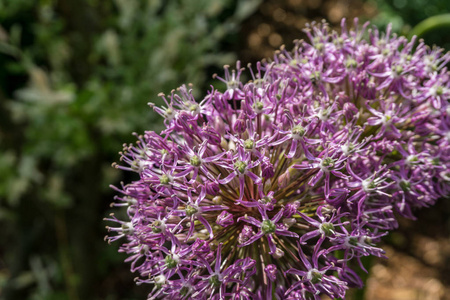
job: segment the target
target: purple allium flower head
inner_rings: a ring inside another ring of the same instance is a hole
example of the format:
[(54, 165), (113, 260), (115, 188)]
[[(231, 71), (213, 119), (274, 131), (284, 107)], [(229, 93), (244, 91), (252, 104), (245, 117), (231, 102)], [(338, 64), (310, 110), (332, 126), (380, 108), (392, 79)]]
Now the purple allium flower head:
[(137, 284), (150, 284), (148, 299), (319, 299), (321, 294), (344, 298), (348, 288), (363, 286), (351, 261), (356, 261), (362, 269), (361, 256), (384, 257), (384, 250), (377, 245), (381, 237), (397, 226), (396, 215), (413, 218), (415, 209), (433, 205), (439, 198), (450, 197), (450, 76), (446, 67), (450, 57), (438, 48), (429, 49), (422, 41), (408, 40), (390, 33), (380, 33), (375, 27), (369, 30), (367, 23), (360, 27), (355, 19), (354, 29), (348, 30), (343, 19), (341, 32), (332, 31), (325, 23), (310, 25), (305, 29), (310, 41), (297, 41), (292, 53), (283, 48), (271, 60), (249, 68), (252, 81), (241, 82), (242, 69), (238, 61), (235, 71), (225, 66), (225, 75), (217, 78), (226, 84), (226, 90), (211, 89), (203, 99), (197, 101), (186, 85), (168, 95), (161, 94), (166, 106), (160, 108), (150, 105), (164, 118), (165, 130), (160, 133), (146, 132), (138, 138), (136, 145), (126, 145), (122, 153), (120, 169), (137, 173), (138, 180), (113, 188), (119, 193), (112, 206), (126, 208), (121, 220), (113, 214), (106, 220), (117, 225), (109, 226), (108, 242), (123, 241), (119, 251), (127, 253), (132, 271), (139, 274)]

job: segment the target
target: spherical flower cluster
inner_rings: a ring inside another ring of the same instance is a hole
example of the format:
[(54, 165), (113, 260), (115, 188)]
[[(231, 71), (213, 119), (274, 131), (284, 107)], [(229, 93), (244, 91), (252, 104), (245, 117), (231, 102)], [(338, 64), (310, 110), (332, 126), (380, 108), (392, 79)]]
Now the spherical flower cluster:
[(149, 299), (320, 299), (321, 293), (333, 298), (344, 297), (349, 288), (363, 286), (354, 268), (363, 267), (360, 257), (372, 255), (383, 258), (384, 252), (376, 243), (397, 225), (397, 215), (412, 218), (414, 209), (431, 206), (440, 198), (450, 196), (450, 79), (446, 65), (450, 60), (450, 54), (443, 54), (441, 49), (427, 47), (422, 41), (408, 40), (390, 33), (381, 33), (375, 28), (367, 29), (368, 24), (360, 26), (355, 19), (354, 29), (348, 30), (343, 20), (341, 33), (334, 32), (325, 23), (313, 25), (305, 29), (310, 41), (296, 41), (294, 51), (278, 50), (271, 62), (258, 63), (249, 73), (253, 80), (241, 82), (242, 70), (238, 61), (235, 71), (225, 67), (225, 77), (216, 77), (227, 85), (224, 92), (212, 88), (201, 101), (197, 101), (185, 85), (167, 96), (160, 94), (167, 105), (161, 108), (152, 106), (165, 120), (166, 129), (159, 134), (150, 131), (139, 137), (136, 145), (125, 145), (118, 168), (138, 173), (140, 179), (115, 189), (120, 193), (113, 205), (127, 207), (124, 221), (113, 215), (105, 220), (115, 223), (106, 239), (110, 242), (122, 239), (121, 251), (127, 253), (132, 271), (138, 273), (137, 284), (150, 283)]

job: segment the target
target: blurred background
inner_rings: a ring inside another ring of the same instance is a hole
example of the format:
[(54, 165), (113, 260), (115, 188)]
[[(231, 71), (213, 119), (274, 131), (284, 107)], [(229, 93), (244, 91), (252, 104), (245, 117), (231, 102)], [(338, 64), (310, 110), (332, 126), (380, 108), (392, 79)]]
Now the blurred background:
[[(192, 83), (197, 96), (201, 97), (212, 83), (212, 73), (221, 73), (221, 67), (240, 59), (244, 65), (272, 56), (274, 50), (284, 44), (289, 49), (294, 39), (305, 38), (301, 30), (307, 22), (325, 19), (337, 28), (341, 18), (368, 20), (384, 29), (390, 21), (395, 32), (407, 35), (418, 34), (429, 43), (450, 49), (450, 26), (448, 16), (432, 17), (450, 12), (450, 3), (446, 0), (213, 0), (0, 0), (0, 299), (129, 299), (146, 299), (149, 286), (135, 286), (123, 253), (117, 253), (119, 243), (110, 246), (102, 240), (106, 234), (104, 218), (114, 210), (109, 207), (114, 195), (108, 185), (133, 180), (132, 175), (111, 168), (111, 163), (118, 160), (122, 144), (134, 142), (133, 132), (141, 133), (145, 130), (161, 131), (163, 121), (146, 105), (149, 101), (159, 103), (158, 92), (167, 93), (184, 83)], [(434, 208), (416, 212), (420, 222), (401, 220), (401, 227), (383, 242), (390, 259), (385, 261), (368, 259), (365, 263), (370, 267), (366, 289), (351, 293), (351, 299), (450, 299), (450, 204), (442, 199)], [(428, 23), (416, 26), (426, 18)]]

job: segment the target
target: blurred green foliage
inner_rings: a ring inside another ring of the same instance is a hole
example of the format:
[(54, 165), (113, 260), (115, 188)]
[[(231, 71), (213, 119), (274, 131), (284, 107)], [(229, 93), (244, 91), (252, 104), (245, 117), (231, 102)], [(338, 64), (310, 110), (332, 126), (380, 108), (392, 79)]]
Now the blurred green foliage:
[[(94, 0), (0, 0), (0, 7), (0, 170), (0, 221), (2, 225), (0, 254), (0, 293), (7, 299), (121, 299), (134, 297), (129, 286), (119, 288), (122, 264), (116, 265), (126, 257), (117, 253), (117, 247), (107, 247), (101, 238), (106, 232), (101, 221), (112, 198), (108, 184), (118, 182), (121, 173), (111, 168), (110, 164), (117, 159), (121, 143), (134, 141), (131, 133), (151, 129), (157, 131), (161, 129), (161, 120), (146, 105), (148, 101), (159, 102), (157, 95), (161, 91), (166, 93), (183, 83), (193, 83), (197, 91), (207, 89), (210, 75), (222, 65), (236, 60), (233, 54), (222, 50), (236, 42), (236, 33), (239, 26), (259, 5), (260, 0), (242, 1), (222, 0), (218, 1), (200, 0), (159, 1), (121, 0), (110, 1)], [(123, 281), (133, 284), (128, 270)]]
[[(383, 29), (391, 22), (393, 31), (404, 35), (408, 35), (414, 27), (424, 20), (433, 16), (448, 13), (450, 13), (450, 2), (447, 0), (365, 0), (374, 5), (378, 11), (377, 17), (369, 21), (374, 24)], [(419, 37), (424, 39), (427, 44), (431, 45), (435, 44), (448, 50), (450, 50), (450, 35), (446, 34), (450, 31), (450, 26), (446, 24), (442, 27), (438, 27)]]

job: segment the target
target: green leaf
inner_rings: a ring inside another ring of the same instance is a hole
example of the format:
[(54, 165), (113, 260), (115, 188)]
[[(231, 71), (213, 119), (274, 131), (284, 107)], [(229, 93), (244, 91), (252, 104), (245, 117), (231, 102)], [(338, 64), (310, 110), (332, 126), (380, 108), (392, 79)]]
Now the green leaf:
[(409, 38), (413, 37), (414, 35), (420, 38), (421, 37), (425, 35), (426, 33), (438, 30), (446, 27), (450, 27), (450, 14), (440, 14), (442, 15), (433, 16), (426, 19), (418, 24), (411, 30), (409, 34)]

